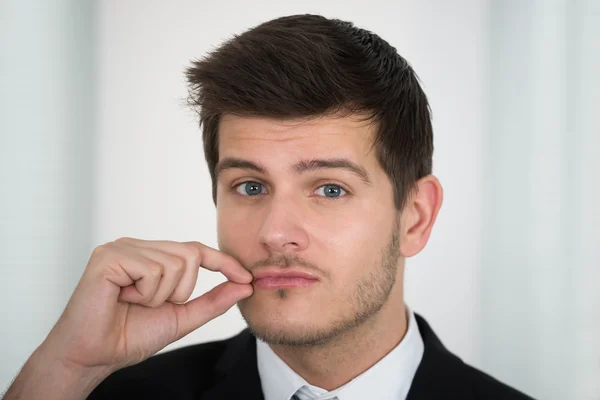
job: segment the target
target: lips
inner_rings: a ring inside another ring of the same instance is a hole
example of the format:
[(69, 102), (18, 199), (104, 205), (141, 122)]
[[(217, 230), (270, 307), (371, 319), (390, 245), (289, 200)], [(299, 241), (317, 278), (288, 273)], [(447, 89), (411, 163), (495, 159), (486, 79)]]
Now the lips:
[(319, 280), (317, 276), (309, 272), (298, 269), (265, 268), (253, 273), (255, 279), (254, 279), (253, 283), (256, 288), (265, 289), (295, 288), (306, 287), (316, 284)]

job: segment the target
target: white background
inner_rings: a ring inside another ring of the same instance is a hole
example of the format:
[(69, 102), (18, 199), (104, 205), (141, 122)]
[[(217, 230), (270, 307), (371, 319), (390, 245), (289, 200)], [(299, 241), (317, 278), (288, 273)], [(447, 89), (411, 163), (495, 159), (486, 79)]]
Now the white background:
[[(5, 387), (58, 318), (94, 247), (124, 235), (146, 239), (197, 240), (216, 247), (215, 214), (196, 116), (185, 105), (186, 89), (183, 71), (191, 62), (236, 33), (285, 14), (312, 13), (349, 20), (385, 38), (415, 67), (432, 106), (435, 137), (434, 170), (445, 188), (445, 201), (427, 249), (407, 262), (406, 289), (408, 306), (427, 318), (446, 346), (466, 361), (537, 397), (598, 399), (600, 395), (600, 302), (595, 288), (600, 286), (598, 212), (600, 165), (592, 150), (600, 150), (598, 120), (592, 112), (600, 84), (592, 72), (599, 63), (597, 38), (600, 14), (596, 2), (536, 2), (459, 0), (455, 1), (305, 1), (301, 2), (255, 1), (105, 1), (94, 2), (55, 1), (53, 6), (17, 1), (0, 2), (2, 73), (0, 77), (1, 181), (3, 186), (0, 207), (2, 279), (0, 283), (0, 388)], [(232, 336), (245, 326), (236, 308), (167, 348)], [(198, 295), (222, 281), (222, 276), (202, 271), (194, 294)], [(574, 262), (580, 269), (564, 269)]]

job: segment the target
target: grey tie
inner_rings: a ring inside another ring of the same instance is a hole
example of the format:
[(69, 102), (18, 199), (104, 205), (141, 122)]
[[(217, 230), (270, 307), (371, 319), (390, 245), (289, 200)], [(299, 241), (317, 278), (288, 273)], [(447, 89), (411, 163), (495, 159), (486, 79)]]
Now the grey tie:
[[(300, 400), (298, 396), (295, 393), (290, 400)], [(333, 397), (335, 398), (332, 398), (332, 400), (337, 400), (337, 397)]]

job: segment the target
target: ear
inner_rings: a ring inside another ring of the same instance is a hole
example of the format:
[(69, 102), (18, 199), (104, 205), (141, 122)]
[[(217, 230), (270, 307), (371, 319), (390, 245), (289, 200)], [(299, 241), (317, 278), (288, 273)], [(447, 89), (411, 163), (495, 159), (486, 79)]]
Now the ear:
[(416, 255), (424, 248), (428, 241), (434, 224), (443, 201), (443, 189), (437, 178), (431, 174), (422, 178), (417, 182), (415, 190), (410, 194), (401, 212), (400, 221), (400, 252), (403, 257), (410, 257)]

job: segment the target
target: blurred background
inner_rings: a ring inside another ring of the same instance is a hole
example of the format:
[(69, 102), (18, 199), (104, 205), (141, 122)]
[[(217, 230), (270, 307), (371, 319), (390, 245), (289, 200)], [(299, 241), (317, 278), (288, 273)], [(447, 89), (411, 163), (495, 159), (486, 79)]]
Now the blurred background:
[[(31, 352), (40, 344), (62, 311), (95, 246), (125, 235), (146, 239), (197, 240), (216, 248), (215, 214), (196, 116), (184, 105), (187, 94), (183, 71), (191, 62), (233, 35), (267, 20), (287, 14), (316, 13), (349, 20), (386, 38), (415, 67), (431, 103), (435, 133), (434, 169), (445, 188), (445, 201), (428, 247), (407, 263), (406, 285), (407, 305), (427, 318), (448, 348), (469, 363), (540, 399), (600, 399), (600, 21), (600, 0), (505, 0), (287, 1), (152, 1), (0, 0), (0, 300), (0, 391), (7, 387)], [(245, 326), (236, 308), (166, 349), (231, 336)], [(217, 274), (201, 271), (196, 296), (224, 280)]]

